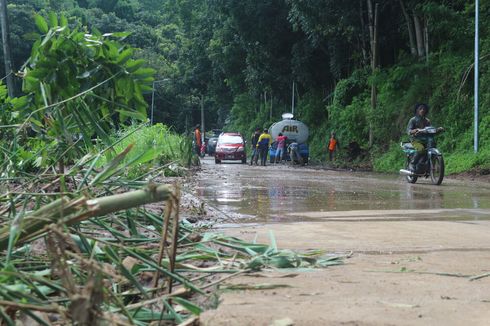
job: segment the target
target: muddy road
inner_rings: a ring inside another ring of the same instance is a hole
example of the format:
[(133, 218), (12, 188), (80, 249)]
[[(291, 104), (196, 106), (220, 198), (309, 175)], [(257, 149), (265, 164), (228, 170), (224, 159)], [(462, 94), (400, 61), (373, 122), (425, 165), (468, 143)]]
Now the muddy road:
[(407, 184), (401, 176), (314, 169), (288, 165), (250, 166), (232, 162), (228, 164), (216, 164), (210, 158), (202, 159), (202, 172), (199, 176), (197, 194), (210, 205), (227, 214), (234, 223), (257, 223), (344, 220), (392, 220), (395, 216), (401, 219), (450, 220), (490, 220), (490, 184), (476, 183), (456, 181), (446, 178), (441, 186), (431, 185), (428, 179), (419, 180), (417, 184)]
[(222, 218), (218, 231), (267, 244), (270, 230), (274, 234), (279, 247), (300, 250), (315, 248), (341, 253), (352, 253), (342, 266), (302, 273), (290, 278), (285, 278), (277, 272), (266, 278), (244, 276), (233, 279), (230, 283), (257, 284), (264, 283), (286, 285), (290, 287), (273, 290), (229, 292), (222, 295), (222, 301), (218, 309), (206, 312), (202, 317), (203, 324), (208, 325), (406, 325), (490, 325), (490, 277), (472, 278), (490, 273), (490, 184), (459, 181), (446, 178), (441, 186), (432, 186), (428, 180), (421, 180), (414, 184), (407, 184), (401, 176), (296, 167), (286, 165), (252, 166), (236, 163), (214, 164), (214, 160), (207, 158), (202, 160), (202, 170), (199, 174), (195, 194), (203, 200), (210, 209), (219, 212)]

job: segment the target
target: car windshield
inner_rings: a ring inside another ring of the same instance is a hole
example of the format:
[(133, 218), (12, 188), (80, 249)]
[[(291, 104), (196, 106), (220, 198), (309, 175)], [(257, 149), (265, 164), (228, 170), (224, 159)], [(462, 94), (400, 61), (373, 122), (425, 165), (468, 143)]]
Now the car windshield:
[(218, 142), (221, 144), (236, 144), (243, 143), (243, 140), (241, 136), (224, 135), (220, 137)]

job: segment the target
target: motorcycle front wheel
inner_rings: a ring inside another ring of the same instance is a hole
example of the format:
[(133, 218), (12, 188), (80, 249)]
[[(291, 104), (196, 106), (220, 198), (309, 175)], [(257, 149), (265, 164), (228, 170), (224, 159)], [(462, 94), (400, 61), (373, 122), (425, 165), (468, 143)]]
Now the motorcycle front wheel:
[(444, 176), (444, 171), (445, 169), (443, 157), (435, 155), (431, 157), (430, 172), (430, 174), (431, 182), (436, 185), (440, 185), (442, 183)]
[[(414, 175), (406, 175), (405, 177), (408, 183), (416, 183), (418, 177)], [(405, 167), (406, 170), (409, 170), (410, 166), (410, 159), (407, 159)]]

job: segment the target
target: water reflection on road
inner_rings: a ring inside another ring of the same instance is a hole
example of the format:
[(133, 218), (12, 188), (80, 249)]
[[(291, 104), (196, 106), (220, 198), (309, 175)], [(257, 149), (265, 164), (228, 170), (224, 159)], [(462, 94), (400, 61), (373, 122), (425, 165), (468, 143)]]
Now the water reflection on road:
[(441, 186), (433, 186), (426, 180), (421, 180), (416, 185), (406, 183), (402, 177), (391, 175), (380, 175), (364, 173), (323, 170), (286, 166), (276, 166), (258, 167), (232, 163), (216, 165), (209, 159), (203, 159), (203, 171), (199, 175), (197, 194), (212, 206), (227, 214), (232, 214), (243, 223), (260, 222), (300, 221), (322, 219), (387, 219), (398, 218), (439, 220), (444, 219), (458, 220), (465, 219), (490, 219), (490, 187), (485, 187), (453, 181), (447, 178)]

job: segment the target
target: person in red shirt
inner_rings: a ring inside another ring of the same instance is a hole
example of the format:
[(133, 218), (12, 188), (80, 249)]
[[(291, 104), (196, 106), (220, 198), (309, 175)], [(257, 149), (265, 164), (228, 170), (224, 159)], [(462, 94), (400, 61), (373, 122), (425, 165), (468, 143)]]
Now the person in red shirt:
[(334, 160), (335, 156), (335, 152), (337, 151), (339, 147), (339, 143), (336, 137), (335, 131), (334, 133), (332, 130), (328, 144), (329, 158), (330, 161)]
[(276, 137), (277, 146), (275, 156), (275, 163), (282, 162), (282, 161), (284, 154), (287, 137), (285, 136), (281, 133), (280, 132), (277, 138)]

